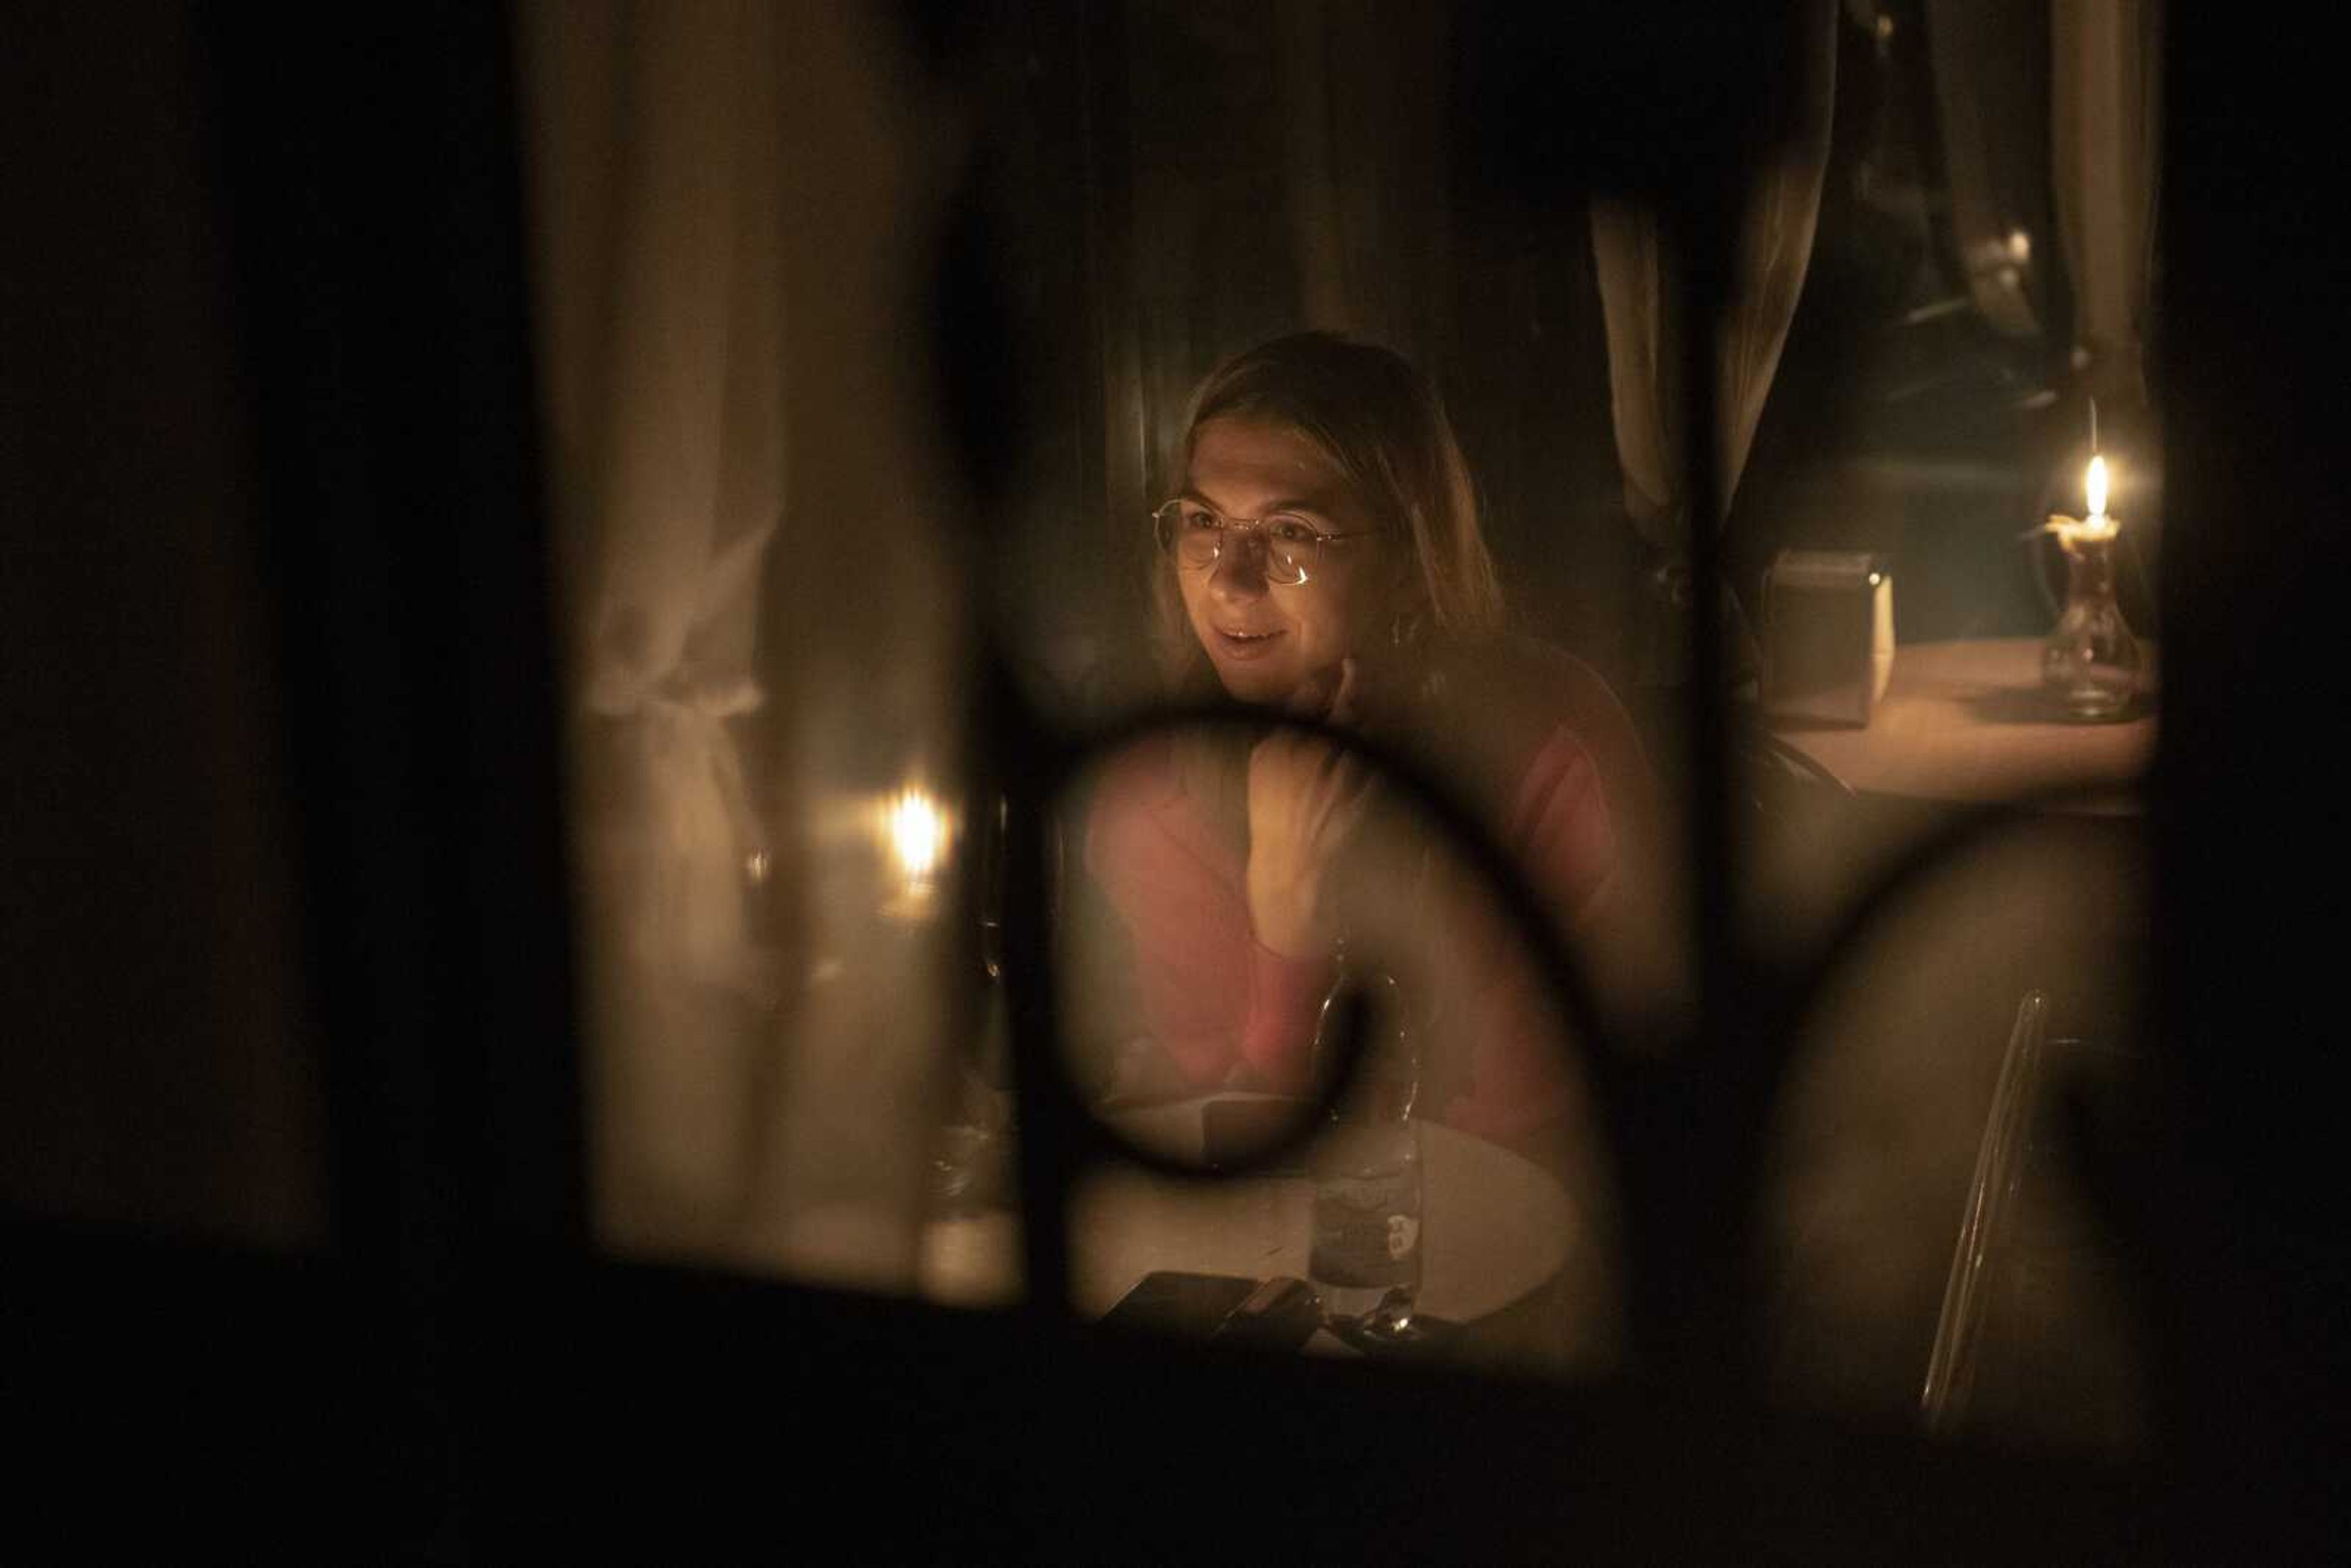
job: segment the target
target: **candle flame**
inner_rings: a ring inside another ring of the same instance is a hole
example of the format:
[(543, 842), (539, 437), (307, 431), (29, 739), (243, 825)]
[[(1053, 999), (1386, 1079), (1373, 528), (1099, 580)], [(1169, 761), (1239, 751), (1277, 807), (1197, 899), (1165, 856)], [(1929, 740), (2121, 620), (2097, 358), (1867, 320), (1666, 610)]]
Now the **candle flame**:
[(947, 835), (946, 822), (935, 802), (921, 789), (910, 788), (901, 793), (887, 812), (890, 844), (909, 883), (927, 883), (939, 865)]
[(2089, 461), (2085, 479), (2089, 518), (2095, 519), (2103, 517), (2106, 510), (2109, 488), (2107, 465), (2103, 455), (2094, 455)]

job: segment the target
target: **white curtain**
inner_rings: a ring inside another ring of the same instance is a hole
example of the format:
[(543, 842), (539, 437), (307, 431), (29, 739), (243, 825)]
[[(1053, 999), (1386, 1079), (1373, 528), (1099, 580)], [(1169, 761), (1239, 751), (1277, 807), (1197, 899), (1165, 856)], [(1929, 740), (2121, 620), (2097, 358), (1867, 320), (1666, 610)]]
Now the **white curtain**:
[(2052, 74), (2051, 172), (2058, 221), (2074, 300), (2074, 338), (2082, 385), (2104, 408), (2126, 409), (2145, 402), (2144, 356), (2156, 225), (2159, 162), (2161, 5), (2151, 0), (2055, 0), (2050, 11)]
[(896, 1289), (910, 1283), (948, 1039), (946, 907), (908, 912), (879, 821), (881, 804), (919, 787), (953, 814), (959, 703), (949, 662), (967, 639), (949, 554), (957, 494), (939, 445), (925, 294), (960, 131), (882, 5), (719, 0), (534, 0), (520, 11), (545, 395), (584, 744), (580, 747), (581, 940), (599, 1232), (608, 1243)]
[(2049, 8), (2044, 0), (1930, 0), (1923, 11), (1956, 263), (1978, 317), (2003, 336), (2025, 340), (2040, 336), (2046, 328), (2050, 297), (2041, 282), (2056, 266), (2048, 175), (2048, 123), (2038, 99), (2045, 90), (2040, 47)]
[(751, 1024), (771, 983), (747, 935), (747, 901), (768, 862), (734, 723), (764, 700), (754, 670), (761, 558), (782, 509), (784, 440), (774, 13), (764, 4), (539, 4), (522, 7), (520, 51), (528, 111), (543, 386), (559, 531), (568, 540), (573, 666), (581, 703), (611, 743), (582, 752), (586, 793), (626, 803), (586, 822), (584, 969), (594, 1030), (591, 1084), (600, 1218), (617, 1239), (690, 1246), (724, 1226), (741, 1202), (755, 1131), (745, 1085), (768, 1041)]
[[(1723, 508), (1728, 511), (1778, 365), (1805, 276), (1817, 224), (1834, 104), (1836, 15), (1833, 5), (1819, 5), (1805, 18), (1801, 110), (1795, 134), (1759, 166), (1738, 221), (1733, 293), (1719, 342), (1719, 427), (1712, 434)], [(1599, 199), (1592, 213), (1593, 243), (1604, 314), (1614, 427), (1628, 512), (1646, 540), (1661, 549), (1674, 550), (1687, 541), (1688, 439), (1682, 427), (1682, 336), (1677, 274), (1656, 210), (1626, 202)]]

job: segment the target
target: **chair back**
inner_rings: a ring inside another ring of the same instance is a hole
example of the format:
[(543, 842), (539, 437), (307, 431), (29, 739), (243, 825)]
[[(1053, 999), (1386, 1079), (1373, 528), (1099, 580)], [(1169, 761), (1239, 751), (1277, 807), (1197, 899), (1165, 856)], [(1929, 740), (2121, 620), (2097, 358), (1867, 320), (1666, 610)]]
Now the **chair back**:
[(2024, 995), (2015, 1018), (1964, 1207), (1919, 1403), (1928, 1432), (1942, 1436), (1970, 1426), (1993, 1427), (2007, 1436), (2127, 1444), (2138, 1426), (2140, 1396), (2125, 1279), (2113, 1269), (2114, 1239), (2083, 1213), (2064, 1223), (2070, 1206), (2048, 1145), (2046, 1112), (2052, 1077), (2126, 1069), (2127, 1053), (2047, 1036), (2048, 998), (2036, 989)]
[(1991, 1294), (1989, 1285), (1996, 1247), (2006, 1240), (2022, 1177), (2027, 1136), (2036, 1105), (2044, 1047), (2047, 998), (2036, 989), (2022, 998), (2001, 1065), (1990, 1116), (1970, 1186), (1921, 1397), (1922, 1411), (1930, 1432), (1948, 1432), (1963, 1415), (1972, 1390)]

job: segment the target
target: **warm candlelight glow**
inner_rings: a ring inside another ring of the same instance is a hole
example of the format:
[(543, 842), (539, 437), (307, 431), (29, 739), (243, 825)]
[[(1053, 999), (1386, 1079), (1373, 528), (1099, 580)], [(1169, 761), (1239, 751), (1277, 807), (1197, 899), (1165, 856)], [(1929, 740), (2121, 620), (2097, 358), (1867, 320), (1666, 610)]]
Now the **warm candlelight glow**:
[(946, 803), (920, 787), (912, 785), (871, 801), (870, 831), (893, 874), (886, 874), (882, 913), (896, 920), (927, 921), (938, 907), (938, 879), (957, 834), (953, 812)]
[(888, 828), (891, 845), (903, 873), (911, 885), (929, 882), (943, 857), (947, 833), (946, 823), (937, 805), (922, 789), (910, 788), (902, 793), (889, 810)]
[(2117, 535), (2119, 520), (2106, 512), (2110, 490), (2108, 463), (2101, 454), (2090, 458), (2085, 476), (2085, 487), (2088, 507), (2086, 516), (2078, 519), (2060, 514), (2053, 514), (2045, 526), (2070, 548), (2082, 542), (2110, 540)]

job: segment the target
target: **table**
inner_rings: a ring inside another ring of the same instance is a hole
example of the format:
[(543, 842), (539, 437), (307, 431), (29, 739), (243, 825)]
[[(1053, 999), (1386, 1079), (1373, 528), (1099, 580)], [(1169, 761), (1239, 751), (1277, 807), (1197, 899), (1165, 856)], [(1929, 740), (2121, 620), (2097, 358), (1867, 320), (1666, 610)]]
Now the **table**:
[[(1974, 942), (1995, 924), (2017, 929), (2056, 896), (2086, 898), (2102, 935), (2127, 926), (2134, 917), (2141, 787), (2157, 739), (2155, 643), (2143, 643), (2145, 693), (2126, 718), (2105, 724), (2072, 723), (2058, 717), (2042, 692), (2038, 637), (1909, 643), (1898, 647), (1886, 693), (1865, 728), (1775, 726), (1777, 739), (1854, 790), (1849, 799), (1821, 790), (1784, 794), (1749, 843), (1749, 900), (1758, 942), (1783, 956), (1806, 955), (1863, 893), (1949, 825), (1957, 810), (2063, 790), (2002, 836), (2031, 852), (2008, 857), (1997, 887), (1986, 884), (1972, 894), (1972, 910), (1948, 933), (1954, 941)], [(2055, 984), (2037, 968), (2032, 985)]]
[[(1311, 1191), (1303, 1177), (1255, 1176), (1203, 1186), (1171, 1182), (1132, 1168), (1101, 1173), (1081, 1188), (1071, 1209), (1073, 1292), (1081, 1314), (1099, 1318), (1147, 1272), (1166, 1270), (1261, 1278), (1306, 1275)], [(1424, 1270), (1419, 1305), (1429, 1315), (1467, 1324), (1499, 1316), (1537, 1296), (1560, 1275), (1588, 1232), (1567, 1192), (1551, 1175), (1510, 1151), (1441, 1124), (1423, 1123)], [(1018, 1220), (1008, 1213), (935, 1220), (924, 1233), (917, 1282), (925, 1296), (946, 1304), (1001, 1305), (1019, 1295)], [(1204, 1098), (1123, 1115), (1130, 1134), (1179, 1153), (1197, 1153)]]
[(2157, 727), (2153, 706), (2155, 644), (2142, 643), (2148, 665), (2144, 695), (2126, 720), (2105, 724), (2069, 723), (2058, 718), (2042, 696), (2039, 638), (1909, 643), (1897, 648), (1887, 691), (1866, 728), (1778, 727), (1779, 737), (1858, 792), (1949, 803), (2010, 800), (2046, 789), (2087, 786), (2093, 792), (2076, 809), (2112, 814), (2134, 810), (2135, 788), (2153, 754)]

